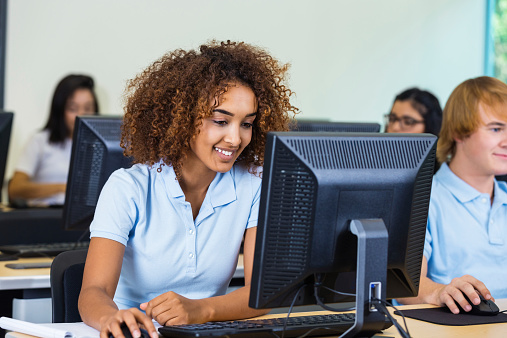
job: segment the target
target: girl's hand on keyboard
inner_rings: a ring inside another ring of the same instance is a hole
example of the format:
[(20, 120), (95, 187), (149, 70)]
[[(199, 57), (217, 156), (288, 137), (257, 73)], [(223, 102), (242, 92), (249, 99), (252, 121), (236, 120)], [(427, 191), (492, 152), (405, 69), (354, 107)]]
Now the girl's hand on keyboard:
[(152, 321), (142, 312), (136, 308), (124, 310), (119, 310), (112, 316), (106, 319), (101, 324), (100, 338), (109, 338), (111, 333), (115, 337), (119, 337), (123, 336), (122, 328), (121, 327), (123, 323), (128, 327), (133, 337), (141, 337), (140, 324), (144, 326), (149, 333), (151, 337), (155, 338), (159, 337)]
[(176, 325), (187, 324), (204, 323), (210, 321), (212, 309), (207, 306), (205, 300), (194, 300), (186, 298), (174, 292), (167, 292), (147, 302), (140, 305), (141, 309), (145, 311), (147, 315), (155, 320), (162, 325)]

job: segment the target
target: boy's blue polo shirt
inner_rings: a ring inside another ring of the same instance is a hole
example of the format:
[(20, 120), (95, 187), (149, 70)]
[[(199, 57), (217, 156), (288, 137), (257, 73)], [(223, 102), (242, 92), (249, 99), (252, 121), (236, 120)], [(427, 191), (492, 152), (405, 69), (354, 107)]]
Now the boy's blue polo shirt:
[(434, 176), (432, 188), (424, 254), (428, 261), (428, 277), (437, 283), (449, 284), (453, 278), (468, 274), (483, 282), (495, 298), (507, 298), (507, 183), (495, 181), (493, 205), (491, 205), (489, 194), (480, 193), (453, 173), (445, 163)]
[(121, 273), (114, 299), (119, 308), (139, 307), (140, 303), (146, 302), (163, 293), (173, 291), (187, 298), (200, 299), (224, 294), (236, 268), (238, 255), (243, 236), (246, 229), (257, 225), (261, 179), (236, 165), (228, 173), (218, 173), (210, 185), (198, 215), (194, 221), (190, 204), (185, 198), (172, 167), (162, 165), (162, 171), (157, 173), (158, 163), (152, 167), (138, 164), (129, 169), (120, 169), (113, 173), (102, 190), (93, 221), (90, 227), (91, 236), (111, 239), (126, 245)]

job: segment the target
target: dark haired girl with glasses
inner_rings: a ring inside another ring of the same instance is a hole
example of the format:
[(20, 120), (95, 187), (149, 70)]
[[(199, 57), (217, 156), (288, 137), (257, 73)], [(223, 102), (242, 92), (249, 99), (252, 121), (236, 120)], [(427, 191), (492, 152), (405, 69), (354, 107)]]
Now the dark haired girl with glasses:
[(440, 130), (442, 119), (442, 109), (437, 98), (430, 92), (416, 88), (410, 88), (396, 96), (390, 113), (385, 115), (385, 132), (392, 133), (430, 133), (438, 136)]

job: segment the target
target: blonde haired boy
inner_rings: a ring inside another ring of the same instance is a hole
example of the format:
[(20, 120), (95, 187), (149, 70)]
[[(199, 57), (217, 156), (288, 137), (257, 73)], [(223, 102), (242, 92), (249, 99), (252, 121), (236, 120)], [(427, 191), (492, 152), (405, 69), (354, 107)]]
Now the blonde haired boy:
[(433, 181), (419, 293), (417, 298), (398, 299), (402, 303), (428, 303), (447, 307), (454, 313), (459, 313), (458, 302), (465, 311), (471, 311), (471, 305), (464, 299), (465, 294), (473, 304), (480, 304), (479, 292), (485, 299), (507, 298), (507, 183), (496, 181), (495, 176), (507, 174), (507, 85), (494, 78), (482, 76), (464, 81), (450, 95), (443, 112), (443, 122), (437, 147), (437, 158), (442, 164)]

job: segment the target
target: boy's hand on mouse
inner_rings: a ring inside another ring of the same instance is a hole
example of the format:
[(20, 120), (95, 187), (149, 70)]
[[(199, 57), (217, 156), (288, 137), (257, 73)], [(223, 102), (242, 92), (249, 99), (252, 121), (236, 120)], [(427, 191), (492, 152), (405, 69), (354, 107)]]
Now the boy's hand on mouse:
[(152, 320), (137, 308), (131, 308), (126, 310), (119, 310), (115, 312), (113, 316), (110, 316), (101, 320), (100, 338), (109, 338), (111, 333), (115, 337), (124, 337), (121, 326), (124, 322), (132, 333), (132, 337), (136, 338), (141, 337), (141, 334), (139, 324), (143, 325), (150, 335), (151, 338), (158, 338), (159, 336), (157, 331), (154, 326)]
[(195, 300), (186, 298), (174, 292), (167, 292), (153, 299), (146, 303), (141, 304), (141, 309), (145, 311), (147, 315), (155, 320), (162, 325), (172, 325), (189, 324), (204, 323), (211, 320), (212, 309), (206, 305), (205, 300)]
[(454, 278), (451, 282), (438, 290), (437, 291), (437, 296), (436, 305), (444, 306), (443, 305), (448, 307), (452, 313), (457, 314), (459, 313), (459, 309), (456, 303), (458, 303), (466, 312), (471, 311), (472, 307), (465, 298), (464, 293), (474, 305), (478, 305), (481, 301), (479, 296), (479, 292), (484, 298), (494, 300), (486, 286), (483, 283), (472, 276), (468, 275), (463, 276), (458, 278)]

